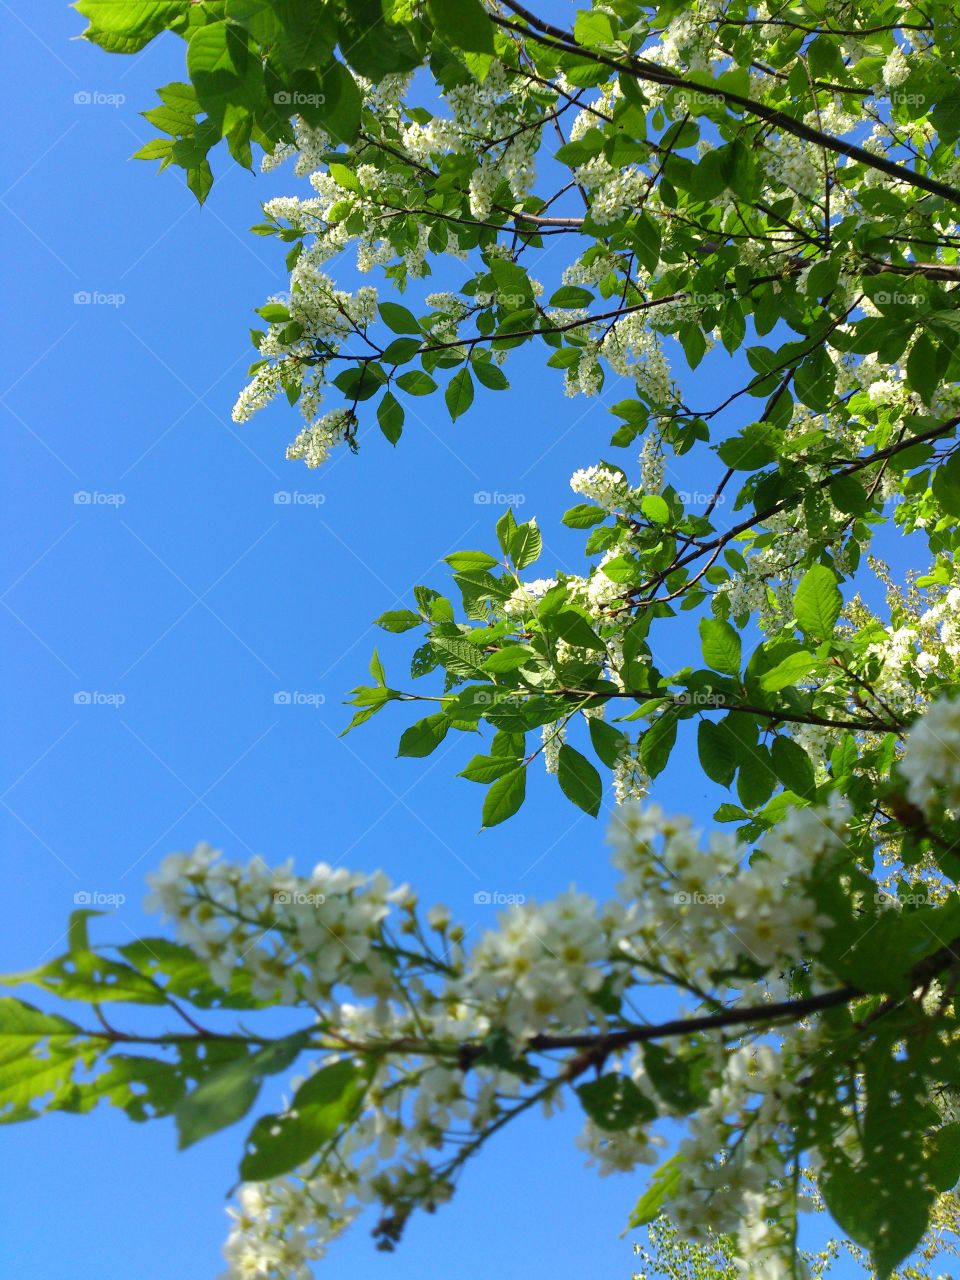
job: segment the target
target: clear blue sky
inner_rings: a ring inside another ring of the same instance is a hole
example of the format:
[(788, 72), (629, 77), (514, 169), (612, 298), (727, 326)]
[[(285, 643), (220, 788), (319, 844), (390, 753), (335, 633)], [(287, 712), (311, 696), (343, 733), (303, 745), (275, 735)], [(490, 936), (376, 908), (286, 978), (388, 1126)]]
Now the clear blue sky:
[[(408, 646), (370, 627), (378, 613), (407, 602), (414, 582), (444, 583), (438, 559), (457, 547), (491, 547), (497, 510), (473, 500), (477, 492), (522, 493), (522, 516), (539, 515), (547, 546), (541, 572), (581, 568), (582, 536), (559, 528), (571, 471), (611, 454), (609, 405), (629, 391), (611, 380), (601, 400), (564, 399), (560, 374), (527, 355), (511, 361), (512, 395), (485, 393), (454, 427), (440, 402), (409, 401), (407, 431), (395, 451), (368, 422), (359, 458), (343, 452), (320, 473), (283, 461), (284, 444), (297, 432), (297, 413), (281, 405), (238, 429), (229, 414), (251, 355), (252, 309), (287, 284), (280, 245), (247, 234), (269, 194), (297, 190), (291, 171), (256, 179), (221, 161), (214, 191), (202, 212), (176, 175), (127, 158), (151, 132), (136, 113), (152, 104), (154, 86), (182, 76), (182, 45), (170, 37), (129, 61), (73, 41), (82, 21), (62, 3), (29, 10), (4, 6), (9, 100), (21, 109), (9, 132), (0, 212), (8, 260), (3, 416), (6, 434), (2, 640), (5, 653), (2, 830), (7, 911), (0, 943), (0, 972), (27, 968), (63, 950), (66, 919), (78, 892), (126, 895), (100, 935), (122, 942), (159, 927), (142, 914), (143, 876), (167, 852), (208, 838), (234, 857), (341, 861), (409, 880), (476, 930), (493, 923), (490, 909), (473, 905), (478, 888), (546, 897), (575, 882), (599, 894), (610, 889), (602, 826), (567, 805), (540, 775), (519, 818), (478, 836), (480, 789), (455, 777), (469, 745), (451, 737), (427, 763), (393, 759), (404, 718), (386, 713), (344, 741), (342, 698), (365, 677), (371, 649), (378, 643), (389, 673), (403, 674)], [(243, 1132), (234, 1129), (178, 1155), (172, 1121), (138, 1126), (106, 1107), (89, 1120), (59, 1115), (3, 1131), (0, 1249), (12, 1273), (44, 1280), (208, 1280), (218, 1269), (226, 1191), (233, 1181)], [(580, 1120), (573, 1110), (557, 1123), (534, 1120), (504, 1135), (468, 1174), (456, 1200), (433, 1218), (416, 1218), (396, 1256), (377, 1255), (362, 1225), (332, 1249), (321, 1274), (346, 1277), (630, 1276), (631, 1245), (618, 1237), (643, 1178), (596, 1179), (572, 1144)], [(661, 804), (707, 818), (720, 798), (683, 755), (656, 787)], [(706, 401), (731, 375), (723, 357), (683, 385)], [(274, 705), (279, 690), (321, 695), (323, 705)], [(558, 240), (534, 273), (548, 279), (563, 263)], [(274, 503), (277, 490), (322, 496), (316, 505)], [(122, 495), (122, 501), (75, 502), (75, 494)], [(78, 304), (78, 292), (118, 298)]]

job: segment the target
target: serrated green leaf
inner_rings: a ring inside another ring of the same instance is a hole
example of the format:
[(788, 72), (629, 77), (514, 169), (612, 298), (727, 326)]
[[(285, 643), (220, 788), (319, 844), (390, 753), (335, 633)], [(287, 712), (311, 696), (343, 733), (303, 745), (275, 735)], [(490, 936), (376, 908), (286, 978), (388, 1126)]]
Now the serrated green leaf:
[(594, 817), (598, 815), (602, 798), (602, 781), (596, 768), (579, 751), (565, 743), (560, 747), (558, 765), (558, 781), (561, 789), (572, 802), (587, 813)]
[(500, 824), (516, 813), (525, 800), (526, 768), (521, 766), (516, 768), (494, 780), (485, 796), (482, 813), (482, 827), (487, 828)]
[(828, 639), (832, 634), (842, 607), (842, 597), (838, 588), (835, 573), (825, 566), (818, 564), (809, 569), (801, 580), (794, 598), (794, 608), (797, 621), (802, 631), (820, 640)]

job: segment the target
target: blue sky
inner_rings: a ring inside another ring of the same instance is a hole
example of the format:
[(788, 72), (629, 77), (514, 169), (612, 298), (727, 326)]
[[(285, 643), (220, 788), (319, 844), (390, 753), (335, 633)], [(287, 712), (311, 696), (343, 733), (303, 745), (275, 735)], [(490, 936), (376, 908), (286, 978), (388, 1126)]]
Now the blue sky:
[[(547, 896), (571, 884), (605, 894), (611, 883), (600, 824), (573, 810), (539, 774), (519, 818), (479, 836), (480, 789), (458, 778), (469, 744), (450, 738), (428, 762), (393, 759), (404, 719), (388, 711), (344, 740), (344, 696), (362, 682), (375, 643), (389, 672), (402, 676), (410, 646), (370, 627), (381, 611), (407, 603), (414, 582), (443, 586), (442, 556), (459, 547), (492, 547), (499, 506), (476, 494), (521, 494), (520, 516), (538, 515), (547, 542), (542, 571), (581, 568), (582, 535), (559, 528), (571, 472), (604, 456), (614, 420), (605, 409), (629, 390), (612, 380), (599, 400), (565, 400), (560, 375), (526, 352), (511, 361), (512, 395), (481, 392), (471, 412), (452, 426), (440, 401), (408, 401), (407, 430), (395, 451), (368, 421), (359, 458), (342, 452), (320, 473), (282, 460), (299, 419), (283, 404), (237, 428), (229, 414), (251, 356), (252, 309), (287, 285), (281, 246), (246, 233), (269, 194), (303, 189), (289, 170), (256, 179), (221, 161), (212, 196), (202, 211), (177, 176), (127, 158), (151, 132), (136, 113), (152, 104), (154, 86), (182, 76), (182, 45), (168, 38), (128, 61), (72, 40), (83, 24), (61, 3), (19, 16), (5, 5), (9, 99), (23, 105), (8, 142), (0, 217), (8, 250), (8, 316), (2, 403), (7, 445), (2, 633), (5, 654), (2, 831), (7, 902), (0, 971), (22, 970), (62, 951), (67, 916), (78, 893), (124, 895), (99, 935), (121, 943), (159, 928), (140, 911), (144, 875), (168, 852), (207, 838), (235, 857), (338, 861), (409, 880), (476, 930), (495, 922), (472, 898), (479, 889)], [(77, 1280), (204, 1280), (216, 1273), (242, 1130), (232, 1130), (178, 1155), (171, 1121), (138, 1127), (106, 1108), (89, 1120), (60, 1115), (5, 1130), (0, 1192), (5, 1221), (0, 1248), (13, 1274)], [(572, 1112), (550, 1125), (534, 1120), (503, 1136), (468, 1174), (453, 1205), (413, 1223), (397, 1255), (378, 1256), (362, 1226), (333, 1248), (320, 1272), (331, 1277), (518, 1274), (630, 1276), (631, 1243), (618, 1237), (643, 1178), (598, 1181), (572, 1146), (580, 1119)], [(656, 787), (661, 804), (707, 818), (720, 798), (683, 753)], [(723, 357), (683, 383), (691, 400), (709, 401), (733, 376)], [(532, 272), (548, 280), (563, 264), (557, 240)], [(278, 691), (310, 695), (304, 704), (276, 705)], [(712, 473), (685, 474), (683, 487), (708, 486)], [(350, 258), (336, 270), (354, 281)]]

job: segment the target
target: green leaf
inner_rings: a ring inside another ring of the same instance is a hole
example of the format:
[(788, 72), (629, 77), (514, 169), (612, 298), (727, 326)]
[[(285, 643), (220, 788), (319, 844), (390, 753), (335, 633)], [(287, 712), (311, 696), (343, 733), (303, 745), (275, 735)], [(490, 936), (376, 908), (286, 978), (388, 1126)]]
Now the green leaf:
[(509, 381), (499, 366), (489, 361), (476, 359), (472, 363), (472, 369), (478, 381), (485, 387), (492, 390), (504, 390), (509, 389)]
[(381, 359), (384, 364), (398, 366), (408, 362), (422, 352), (422, 344), (419, 338), (413, 337), (397, 337), (384, 349)]
[(542, 535), (534, 520), (519, 525), (511, 538), (509, 546), (509, 554), (518, 572), (523, 570), (538, 559), (542, 550)]
[(611, 16), (602, 10), (594, 9), (579, 10), (576, 16), (574, 26), (574, 35), (577, 43), (584, 48), (591, 49), (609, 47), (616, 42), (618, 29), (617, 24)]
[(604, 522), (608, 516), (608, 512), (602, 508), (589, 504), (578, 504), (563, 514), (562, 523), (570, 528), (585, 529)]
[(652, 1176), (649, 1188), (638, 1201), (630, 1216), (628, 1223), (629, 1228), (636, 1228), (648, 1224), (661, 1214), (677, 1189), (683, 1172), (683, 1157), (678, 1153), (670, 1158), (656, 1170)]
[(589, 306), (594, 300), (594, 295), (590, 290), (577, 286), (563, 286), (552, 295), (549, 301), (549, 306), (561, 309), (579, 309)]
[(777, 778), (772, 766), (770, 752), (762, 745), (756, 745), (750, 749), (749, 754), (742, 764), (737, 777), (737, 795), (746, 810), (756, 810), (769, 799), (777, 784)]
[(491, 655), (484, 661), (483, 666), (486, 671), (494, 674), (501, 673), (509, 673), (538, 660), (538, 656), (535, 651), (528, 646), (519, 644), (514, 644), (499, 650)]
[(439, 35), (454, 48), (476, 53), (493, 55), (494, 51), (493, 28), (490, 20), (479, 0), (428, 0), (428, 9)]
[(359, 1114), (369, 1083), (373, 1067), (372, 1061), (361, 1068), (352, 1062), (345, 1060), (330, 1064), (309, 1077), (294, 1095), (288, 1111), (278, 1115), (265, 1115), (258, 1120), (247, 1139), (248, 1150), (240, 1165), (240, 1175), (244, 1181), (259, 1181), (278, 1177), (302, 1164), (328, 1143)]
[(576, 1087), (576, 1091), (586, 1113), (599, 1128), (609, 1132), (623, 1132), (655, 1118), (657, 1113), (655, 1105), (638, 1088), (630, 1077), (614, 1072), (610, 1072), (593, 1081)]
[(795, 372), (793, 383), (798, 399), (817, 412), (824, 412), (831, 406), (836, 379), (836, 367), (825, 346), (818, 346), (816, 350), (801, 363)]
[(333, 60), (323, 69), (320, 80), (320, 94), (323, 98), (322, 111), (322, 126), (334, 143), (352, 144), (359, 130), (362, 101), (360, 89), (352, 74), (342, 63)]
[(450, 727), (450, 721), (444, 712), (438, 712), (419, 721), (407, 728), (401, 737), (397, 756), (418, 758), (428, 756), (438, 747), (445, 737)]
[(511, 542), (518, 527), (511, 508), (508, 508), (504, 515), (499, 518), (496, 525), (496, 531), (499, 544), (504, 554), (509, 555)]
[(474, 399), (474, 388), (468, 367), (465, 366), (452, 378), (445, 391), (445, 400), (452, 422), (468, 410)]
[(898, 1071), (885, 1062), (876, 1066), (868, 1061), (866, 1118), (863, 1123), (863, 1149), (858, 1164), (836, 1149), (828, 1152), (821, 1185), (828, 1209), (845, 1234), (869, 1250), (881, 1280), (887, 1280), (895, 1266), (912, 1252), (924, 1234), (934, 1193), (923, 1177), (922, 1127), (916, 1116), (922, 1099), (916, 1096), (920, 1079), (906, 1076), (911, 1064), (903, 1063)]
[(741, 643), (740, 636), (728, 622), (714, 618), (704, 618), (698, 623), (704, 660), (711, 669), (721, 673), (735, 675), (739, 673), (741, 658)]
[(526, 767), (520, 766), (496, 779), (489, 788), (484, 800), (482, 815), (482, 828), (488, 828), (500, 824), (515, 814), (523, 804), (525, 797)]
[(396, 444), (401, 435), (405, 416), (404, 408), (388, 389), (385, 393), (378, 406), (377, 412), (378, 422), (382, 432), (391, 444)]
[(386, 325), (395, 333), (420, 335), (421, 331), (419, 323), (414, 315), (404, 306), (394, 302), (386, 301), (379, 304), (379, 314)]
[(794, 608), (797, 622), (803, 631), (817, 639), (824, 640), (831, 637), (842, 607), (842, 597), (838, 588), (835, 574), (828, 567), (818, 564), (809, 569), (801, 580), (794, 597)]
[(829, 491), (832, 502), (837, 509), (845, 514), (862, 515), (869, 509), (870, 503), (863, 485), (859, 479), (852, 475), (846, 475), (840, 474), (833, 477), (829, 485)]
[(597, 716), (592, 714), (587, 721), (591, 741), (599, 759), (609, 768), (614, 768), (626, 744), (625, 734)]
[(80, 1030), (75, 1024), (57, 1015), (47, 1014), (13, 997), (1, 997), (0, 1002), (0, 1124), (33, 1119), (38, 1113), (33, 1104), (56, 1095), (70, 1083), (79, 1056), (83, 1053), (98, 1052), (97, 1048), (76, 1038)]
[(297, 1033), (279, 1040), (256, 1052), (248, 1054), (208, 1076), (177, 1106), (178, 1145), (182, 1149), (243, 1118), (256, 1100), (264, 1077), (289, 1067), (310, 1039), (310, 1031)]
[(779, 691), (804, 679), (819, 665), (819, 661), (813, 653), (799, 652), (790, 655), (775, 667), (762, 676), (760, 680), (761, 688), (769, 692)]
[[(361, 191), (360, 183), (354, 170), (348, 166), (340, 163), (332, 162), (328, 165), (328, 172), (340, 188), (357, 193)], [(382, 317), (382, 305), (380, 309)]]
[(668, 710), (660, 716), (643, 735), (640, 741), (640, 757), (648, 775), (652, 779), (659, 775), (666, 766), (677, 737), (677, 714)]
[(594, 817), (598, 815), (602, 798), (602, 781), (596, 768), (577, 750), (565, 743), (559, 748), (558, 779), (562, 791), (572, 802), (587, 813)]
[(572, 609), (564, 609), (549, 617), (549, 625), (551, 632), (571, 646), (606, 652), (606, 646), (593, 630), (582, 615)]
[(495, 557), (484, 552), (472, 550), (465, 550), (452, 553), (444, 558), (446, 563), (457, 572), (483, 570), (495, 567), (498, 563)]
[(187, 68), (201, 106), (214, 117), (224, 119), (224, 128), (229, 126), (228, 110), (253, 92), (259, 68), (251, 53), (247, 37), (237, 26), (224, 22), (214, 22), (197, 28), (190, 38), (187, 50)]
[(378, 83), (387, 75), (413, 71), (421, 64), (422, 57), (406, 25), (386, 21), (382, 0), (352, 0), (341, 9), (339, 44), (343, 55), (360, 75)]
[(960, 454), (954, 453), (948, 460), (934, 471), (931, 484), (931, 488), (933, 495), (947, 514), (954, 517), (960, 517)]
[(411, 395), (421, 396), (430, 394), (438, 388), (436, 382), (425, 372), (417, 370), (411, 370), (401, 375), (396, 379), (397, 385), (400, 389)]
[(498, 755), (489, 756), (475, 755), (466, 767), (458, 776), (477, 783), (489, 784), (517, 767), (518, 762), (516, 756)]
[(661, 496), (649, 494), (643, 497), (641, 501), (641, 509), (644, 515), (652, 522), (658, 524), (667, 524), (670, 519), (670, 511), (667, 503)]
[(960, 1123), (954, 1122), (943, 1126), (932, 1134), (928, 1142), (926, 1157), (926, 1172), (931, 1183), (937, 1191), (944, 1192), (953, 1190), (960, 1179)]
[(721, 726), (705, 719), (700, 721), (698, 728), (698, 754), (701, 765), (709, 778), (721, 785), (728, 786), (732, 783), (737, 767), (737, 760), (734, 750), (734, 742)]
[(744, 428), (740, 435), (723, 442), (717, 449), (718, 455), (725, 465), (735, 470), (756, 471), (777, 459), (777, 432), (767, 423), (755, 423)]
[(75, 6), (78, 12), (89, 20), (90, 24), (83, 37), (109, 52), (132, 53), (139, 51), (158, 34), (187, 12), (190, 6), (190, 0), (78, 0)]
[(813, 765), (808, 755), (798, 743), (779, 734), (771, 745), (771, 760), (774, 771), (784, 787), (801, 797), (812, 798), (816, 790), (816, 779)]

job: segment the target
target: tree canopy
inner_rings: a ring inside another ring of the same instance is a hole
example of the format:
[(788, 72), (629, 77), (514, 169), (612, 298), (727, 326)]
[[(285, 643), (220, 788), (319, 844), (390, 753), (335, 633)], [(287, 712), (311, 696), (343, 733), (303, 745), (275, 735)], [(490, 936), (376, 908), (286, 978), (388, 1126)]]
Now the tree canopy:
[[(602, 902), (573, 890), (551, 901), (514, 903), (473, 947), (449, 912), (377, 873), (236, 864), (206, 846), (170, 856), (152, 878), (152, 900), (176, 934), (112, 947), (90, 939), (106, 926), (75, 912), (65, 955), (6, 981), (89, 1006), (83, 1021), (9, 997), (0, 1002), (0, 1119), (113, 1102), (136, 1119), (174, 1114), (184, 1147), (250, 1113), (264, 1079), (303, 1063), (288, 1109), (256, 1118), (245, 1147), (227, 1255), (230, 1277), (298, 1277), (367, 1203), (379, 1205), (378, 1241), (395, 1246), (412, 1211), (444, 1203), (471, 1158), (504, 1126), (571, 1093), (584, 1111), (583, 1149), (602, 1174), (656, 1165), (628, 1218), (721, 1251), (710, 1264), (770, 1279), (819, 1273), (797, 1234), (812, 1193), (883, 1278), (943, 1229), (960, 1172), (957, 839), (960, 798), (960, 593), (959, 310), (960, 16), (952, 3), (703, 0), (595, 3), (567, 25), (510, 0), (79, 0), (88, 38), (110, 52), (132, 54), (168, 30), (186, 42), (186, 75), (143, 114), (159, 133), (137, 155), (183, 169), (197, 199), (207, 197), (218, 143), (242, 166), (290, 164), (301, 194), (268, 200), (254, 232), (286, 246), (290, 291), (260, 307), (253, 366), (233, 412), (240, 423), (280, 395), (303, 416), (286, 456), (314, 468), (376, 427), (398, 448), (412, 397), (468, 427), (510, 387), (518, 348), (540, 353), (573, 399), (620, 380), (625, 390), (597, 444), (597, 464), (574, 473), (565, 524), (585, 534), (582, 574), (552, 571), (537, 522), (504, 510), (482, 547), (448, 554), (449, 581), (416, 587), (408, 606), (377, 619), (385, 634), (420, 632), (409, 676), (394, 675), (388, 642), (353, 695), (351, 728), (406, 703), (399, 754), (425, 758), (450, 734), (466, 734), (462, 777), (483, 787), (482, 825), (505, 823), (524, 803), (528, 770), (543, 763), (566, 800), (596, 817), (610, 787), (617, 896)], [(720, 799), (709, 834), (658, 806), (655, 786), (677, 744), (690, 744)], [(170, 1011), (180, 1029), (135, 1034), (104, 1013), (126, 1002)], [(686, 386), (685, 370), (723, 358), (736, 389), (710, 402)], [(253, 1029), (256, 1011), (294, 1009), (300, 1028), (281, 1038)], [(346, 248), (378, 283), (352, 290), (334, 273)], [(908, 536), (916, 570), (897, 583), (883, 559)], [(236, 1030), (215, 1033), (202, 1019), (209, 1008), (237, 1010)], [(675, 665), (693, 641), (697, 662)]]

